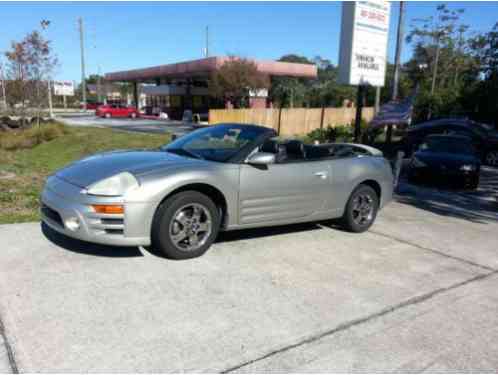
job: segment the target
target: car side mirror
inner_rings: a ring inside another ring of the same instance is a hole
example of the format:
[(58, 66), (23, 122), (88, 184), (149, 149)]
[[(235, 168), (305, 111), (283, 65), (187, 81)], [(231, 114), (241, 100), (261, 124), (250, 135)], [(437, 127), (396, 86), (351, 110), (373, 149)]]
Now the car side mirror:
[(257, 152), (249, 157), (247, 160), (248, 165), (249, 164), (256, 165), (263, 165), (274, 164), (276, 159), (276, 155), (272, 153), (261, 152)]

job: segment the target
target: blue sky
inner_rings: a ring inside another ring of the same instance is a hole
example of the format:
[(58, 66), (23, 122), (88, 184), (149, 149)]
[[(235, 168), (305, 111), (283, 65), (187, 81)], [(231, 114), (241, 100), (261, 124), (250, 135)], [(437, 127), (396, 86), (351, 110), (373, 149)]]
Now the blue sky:
[[(87, 2), (71, 3), (67, 2), (9, 3), (0, 3), (0, 51), (5, 51), (9, 46), (11, 40), (20, 40), (24, 35), (38, 26), (41, 19), (47, 19), (52, 22), (45, 35), (51, 40), (60, 61), (56, 74), (57, 79), (80, 80), (79, 36), (77, 26), (77, 17), (83, 16), (86, 30), (86, 48), (87, 74), (96, 73), (100, 64), (101, 73), (189, 60), (202, 57), (205, 25), (210, 27), (210, 55), (234, 54), (262, 59), (277, 59), (286, 53), (295, 53), (311, 57), (319, 55), (337, 63), (338, 57), (341, 5), (337, 2), (175, 2), (108, 2), (94, 3)], [(464, 21), (470, 25), (473, 32), (488, 31), (498, 20), (498, 2), (448, 2), (449, 8), (465, 8)], [(434, 13), (438, 2), (407, 2), (405, 26), (408, 30), (411, 18), (426, 17)], [(398, 2), (392, 2), (389, 50), (389, 60), (393, 60), (398, 9)], [(404, 60), (411, 54), (409, 44), (403, 52)]]

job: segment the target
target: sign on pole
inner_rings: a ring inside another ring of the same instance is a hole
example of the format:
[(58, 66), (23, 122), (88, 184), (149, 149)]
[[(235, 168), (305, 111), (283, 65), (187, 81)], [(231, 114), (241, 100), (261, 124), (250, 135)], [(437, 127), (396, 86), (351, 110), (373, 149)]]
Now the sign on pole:
[(74, 96), (74, 83), (71, 81), (54, 81), (53, 84), (54, 90), (54, 94), (60, 96)]
[(367, 85), (383, 87), (385, 82), (390, 8), (390, 2), (381, 0), (370, 0), (368, 1), (343, 2), (340, 43), (339, 66), (339, 83), (354, 85)]

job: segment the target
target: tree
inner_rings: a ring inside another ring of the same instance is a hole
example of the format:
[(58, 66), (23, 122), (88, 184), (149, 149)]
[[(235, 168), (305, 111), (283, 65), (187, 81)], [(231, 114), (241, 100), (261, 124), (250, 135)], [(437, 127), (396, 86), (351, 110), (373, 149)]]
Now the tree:
[[(301, 107), (309, 105), (307, 94), (308, 94), (309, 84), (309, 80), (302, 78), (273, 76), (271, 79), (271, 87), (269, 95), (273, 102), (279, 107)], [(278, 61), (305, 64), (312, 64), (314, 63), (306, 58), (306, 57), (295, 54), (288, 54), (281, 57)]]
[(212, 96), (222, 100), (228, 100), (233, 104), (235, 108), (242, 108), (248, 106), (250, 91), (255, 91), (269, 88), (269, 82), (268, 77), (259, 72), (255, 63), (247, 59), (231, 56), (216, 72), (211, 75), (209, 83), (209, 89)]
[(411, 32), (407, 35), (407, 42), (415, 43), (412, 57), (404, 66), (407, 78), (412, 82), (413, 87), (418, 87), (418, 93), (415, 105), (414, 121), (422, 121), (432, 117), (439, 117), (468, 115), (470, 98), (468, 97), (469, 89), (477, 85), (480, 80), (477, 60), (473, 53), (472, 40), (467, 36), (468, 26), (459, 20), (464, 10), (462, 9), (451, 10), (444, 4), (437, 6), (437, 16), (420, 19), (414, 19)]
[[(12, 40), (10, 50), (4, 53), (8, 62), (7, 77), (12, 83), (8, 94), (15, 100), (14, 104), (20, 103), (23, 118), (26, 113), (26, 106), (29, 104), (30, 109), (36, 109), (38, 118), (40, 117), (42, 109), (47, 104), (48, 83), (51, 77), (52, 72), (57, 64), (57, 58), (53, 53), (49, 41), (44, 38), (41, 33), (35, 30), (27, 35), (24, 39), (18, 42)], [(46, 20), (42, 27), (47, 27)]]
[(468, 25), (458, 25), (459, 17), (464, 11), (463, 9), (451, 10), (444, 4), (437, 5), (437, 17), (430, 16), (430, 17), (419, 19), (413, 19), (414, 23), (413, 28), (406, 38), (408, 43), (415, 41), (417, 47), (425, 49), (427, 59), (432, 71), (431, 91), (431, 95), (434, 94), (440, 61), (441, 53), (449, 52), (450, 60), (454, 49), (455, 41), (453, 37), (456, 30), (460, 30), (462, 36)]

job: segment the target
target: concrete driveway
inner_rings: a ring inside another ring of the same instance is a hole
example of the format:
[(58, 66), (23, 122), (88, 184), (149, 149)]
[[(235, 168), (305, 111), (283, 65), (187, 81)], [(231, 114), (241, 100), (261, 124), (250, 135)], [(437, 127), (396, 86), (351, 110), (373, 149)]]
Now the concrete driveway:
[(70, 126), (76, 126), (83, 127), (87, 126), (109, 128), (127, 131), (139, 132), (156, 134), (167, 133), (175, 134), (179, 136), (183, 135), (197, 128), (194, 125), (172, 120), (159, 120), (143, 119), (139, 118), (135, 119), (127, 118), (112, 118), (108, 119), (99, 117), (92, 115), (79, 115), (67, 115), (56, 117), (56, 120)]
[(498, 170), (484, 169), (481, 190), (474, 193), (450, 193), (403, 184), (395, 201), (382, 211), (371, 231), (360, 235), (343, 232), (332, 223), (298, 225), (276, 228), (225, 233), (204, 257), (187, 261), (169, 261), (144, 248), (111, 248), (83, 243), (64, 238), (37, 223), (0, 226), (0, 310), (5, 350), (0, 352), (0, 371), (45, 372), (319, 372), (498, 371), (498, 355)]

